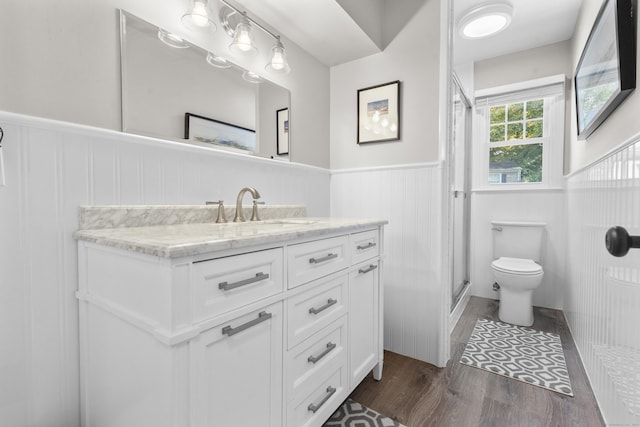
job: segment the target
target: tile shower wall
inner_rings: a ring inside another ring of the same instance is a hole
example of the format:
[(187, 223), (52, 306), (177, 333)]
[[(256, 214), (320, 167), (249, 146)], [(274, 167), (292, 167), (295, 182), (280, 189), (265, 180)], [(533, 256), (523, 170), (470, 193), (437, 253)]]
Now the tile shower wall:
[(384, 288), (384, 344), (386, 349), (441, 366), (445, 362), (442, 350), (445, 344), (443, 333), (447, 327), (443, 323), (448, 316), (448, 296), (444, 295), (441, 275), (442, 251), (440, 246), (442, 229), (440, 193), (442, 169), (437, 163), (394, 167), (333, 171), (331, 179), (331, 215), (338, 217), (366, 217), (387, 219), (390, 223), (385, 227)]
[(79, 213), (78, 206), (84, 204), (200, 204), (207, 200), (223, 199), (233, 206), (238, 190), (244, 186), (256, 186), (267, 204), (305, 204), (309, 215), (325, 216), (329, 214), (330, 173), (323, 169), (237, 155), (98, 129), (0, 112), (0, 125), (4, 131), (2, 145), (6, 186), (0, 186), (0, 336), (2, 343), (0, 354), (0, 425), (16, 427), (26, 426), (69, 427), (79, 426), (78, 318), (77, 301), (74, 294), (77, 289), (77, 249), (71, 233), (78, 228)]
[(568, 178), (567, 185), (568, 239), (567, 243), (568, 265), (564, 302), (564, 311), (605, 419), (608, 425), (640, 425), (640, 334), (637, 329), (640, 324), (640, 249), (632, 249), (625, 257), (617, 258), (610, 255), (605, 248), (605, 234), (609, 227), (617, 225), (625, 227), (631, 235), (640, 235), (640, 142), (633, 143)]

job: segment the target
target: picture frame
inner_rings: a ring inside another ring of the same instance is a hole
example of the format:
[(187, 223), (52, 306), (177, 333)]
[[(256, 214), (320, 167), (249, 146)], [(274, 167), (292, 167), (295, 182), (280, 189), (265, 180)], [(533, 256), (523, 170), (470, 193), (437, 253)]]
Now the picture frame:
[(633, 15), (632, 0), (606, 0), (600, 9), (581, 56), (574, 77), (577, 122), (578, 139), (586, 139), (602, 124), (635, 88), (636, 84), (636, 42), (635, 19)]
[(277, 155), (289, 155), (289, 108), (284, 108), (276, 111), (277, 133), (276, 135), (277, 139)]
[(187, 112), (185, 115), (185, 131), (184, 138), (199, 145), (212, 145), (217, 147), (236, 151), (249, 152), (253, 153), (257, 151), (256, 136), (255, 130), (250, 129), (221, 121)]
[(377, 142), (400, 140), (400, 88), (401, 82), (398, 80), (357, 90), (357, 144), (363, 144)]

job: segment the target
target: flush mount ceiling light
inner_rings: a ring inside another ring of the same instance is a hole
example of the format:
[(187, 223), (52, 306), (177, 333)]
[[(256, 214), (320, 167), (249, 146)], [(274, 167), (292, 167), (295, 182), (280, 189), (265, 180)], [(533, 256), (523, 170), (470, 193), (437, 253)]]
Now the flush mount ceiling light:
[(176, 48), (189, 48), (190, 44), (186, 41), (180, 37), (163, 29), (158, 29), (158, 37), (162, 42), (171, 47)]
[(206, 31), (215, 31), (217, 27), (210, 17), (207, 7), (208, 0), (194, 0), (192, 8), (182, 16), (181, 20), (183, 24), (188, 30), (201, 32)]
[(229, 46), (231, 51), (245, 55), (253, 55), (257, 54), (258, 50), (256, 46), (252, 29), (257, 28), (261, 30), (266, 34), (273, 38), (275, 42), (271, 50), (271, 55), (268, 63), (266, 64), (265, 69), (270, 72), (275, 73), (285, 74), (290, 72), (290, 67), (288, 63), (285, 49), (279, 37), (255, 21), (248, 17), (246, 12), (240, 11), (224, 0), (220, 0), (222, 4), (218, 14), (219, 19), (222, 27), (233, 40)]
[(510, 24), (513, 14), (513, 7), (507, 3), (486, 3), (475, 7), (466, 12), (459, 21), (459, 31), (462, 36), (469, 39), (474, 39), (486, 37), (497, 34), (505, 29)]

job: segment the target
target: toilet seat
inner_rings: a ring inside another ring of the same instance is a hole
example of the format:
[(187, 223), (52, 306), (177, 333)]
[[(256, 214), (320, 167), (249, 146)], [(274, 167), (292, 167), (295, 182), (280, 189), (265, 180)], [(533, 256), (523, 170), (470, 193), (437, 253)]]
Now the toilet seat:
[(492, 262), (492, 269), (505, 273), (526, 276), (542, 274), (543, 270), (542, 266), (529, 259), (501, 257)]

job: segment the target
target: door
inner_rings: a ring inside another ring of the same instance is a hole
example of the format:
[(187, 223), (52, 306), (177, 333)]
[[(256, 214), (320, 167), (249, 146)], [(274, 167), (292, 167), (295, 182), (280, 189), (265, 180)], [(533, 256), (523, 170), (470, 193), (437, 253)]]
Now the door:
[(451, 141), (449, 145), (451, 164), (451, 186), (453, 231), (452, 250), (453, 258), (451, 311), (453, 310), (463, 291), (469, 283), (469, 245), (470, 223), (470, 206), (469, 151), (471, 105), (464, 93), (458, 80), (454, 74), (453, 82), (452, 123)]

